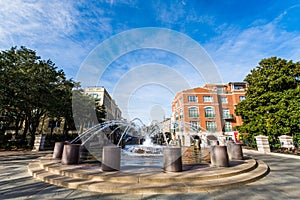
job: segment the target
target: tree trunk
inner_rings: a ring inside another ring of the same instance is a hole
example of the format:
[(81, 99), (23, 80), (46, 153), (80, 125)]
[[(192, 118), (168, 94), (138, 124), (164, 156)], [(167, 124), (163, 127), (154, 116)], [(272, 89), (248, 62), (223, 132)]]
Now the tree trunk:
[(52, 138), (54, 127), (55, 122), (54, 124), (55, 121), (53, 120), (51, 120), (51, 128), (50, 126), (51, 130), (50, 128), (50, 134), (51, 138)]
[(41, 128), (39, 132), (39, 134), (42, 134), (43, 128), (45, 123), (46, 115), (44, 115), (43, 118)]
[(25, 125), (24, 130), (22, 136), (22, 142), (25, 142), (27, 133), (29, 129), (29, 123), (26, 119), (25, 121)]
[(15, 135), (17, 136), (18, 135), (19, 127), (20, 120), (18, 116), (15, 122)]
[(68, 133), (67, 124), (67, 118), (65, 117), (63, 131), (63, 133), (66, 137)]

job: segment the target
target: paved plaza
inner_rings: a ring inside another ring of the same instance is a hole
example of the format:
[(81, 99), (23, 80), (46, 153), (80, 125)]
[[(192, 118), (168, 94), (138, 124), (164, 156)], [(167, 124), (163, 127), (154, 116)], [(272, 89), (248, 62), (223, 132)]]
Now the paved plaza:
[(300, 157), (294, 156), (274, 154), (261, 154), (255, 151), (245, 150), (244, 154), (263, 161), (269, 165), (271, 171), (267, 176), (255, 182), (245, 185), (228, 189), (205, 192), (190, 194), (175, 194), (165, 195), (157, 194), (153, 195), (125, 194), (107, 194), (95, 193), (79, 190), (70, 189), (49, 184), (33, 179), (29, 174), (26, 167), (37, 158), (52, 153), (50, 152), (0, 152), (0, 199), (173, 199), (171, 200), (180, 199), (256, 199), (299, 199), (300, 195)]

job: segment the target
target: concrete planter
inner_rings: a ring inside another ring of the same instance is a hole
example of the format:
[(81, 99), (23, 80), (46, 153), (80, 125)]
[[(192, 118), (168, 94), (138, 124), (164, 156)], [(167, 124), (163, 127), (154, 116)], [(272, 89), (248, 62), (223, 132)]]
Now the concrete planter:
[(182, 162), (181, 147), (165, 147), (163, 151), (164, 169), (164, 171), (169, 172), (182, 172)]
[(61, 163), (65, 165), (78, 164), (79, 162), (80, 146), (82, 145), (78, 144), (65, 144), (64, 147), (62, 156), (62, 160)]
[(65, 143), (63, 142), (55, 142), (55, 144), (53, 154), (53, 158), (56, 159), (61, 159), (62, 157), (64, 146)]
[(268, 139), (268, 137), (263, 135), (259, 135), (255, 137), (257, 145), (258, 151), (262, 153), (270, 153), (271, 151), (270, 152), (270, 147)]
[(243, 155), (242, 148), (240, 144), (230, 143), (228, 143), (227, 146), (227, 150), (229, 159), (232, 160), (243, 160)]
[(101, 164), (102, 171), (119, 171), (120, 169), (121, 152), (121, 148), (117, 146), (105, 146), (103, 147), (102, 158), (102, 166)]
[(221, 167), (229, 167), (229, 160), (227, 152), (227, 147), (225, 146), (211, 146), (210, 151), (211, 160), (211, 164), (212, 166)]

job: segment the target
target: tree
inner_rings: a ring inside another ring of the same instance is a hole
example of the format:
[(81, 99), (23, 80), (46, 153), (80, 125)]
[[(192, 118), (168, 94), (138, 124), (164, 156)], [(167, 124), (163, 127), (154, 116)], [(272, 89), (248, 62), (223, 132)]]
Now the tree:
[(253, 142), (254, 140), (254, 136), (261, 134), (268, 136), (272, 145), (278, 144), (278, 136), (283, 135), (289, 135), (294, 136), (294, 140), (299, 143), (300, 125), (300, 62), (296, 63), (275, 57), (270, 57), (272, 58), (263, 59), (255, 69), (251, 70), (251, 73), (246, 76), (245, 80), (249, 85), (246, 94), (246, 99), (238, 104), (235, 113), (243, 118), (243, 126), (238, 127), (238, 131), (248, 133), (245, 138)]
[(37, 56), (35, 51), (22, 47), (18, 49), (15, 47), (10, 48), (12, 49), (0, 52), (0, 111), (7, 113), (8, 124), (15, 123), (14, 127), (17, 134), (20, 128), (24, 124), (23, 136), (22, 139), (25, 140), (27, 132), (29, 132), (31, 137), (30, 145), (33, 145), (34, 137), (41, 118), (43, 116), (48, 115), (57, 117), (61, 115), (66, 104), (63, 99), (67, 98), (71, 99), (71, 89), (73, 86), (73, 81), (69, 80), (66, 80), (64, 72), (61, 70), (57, 70), (54, 63), (50, 60), (43, 60), (38, 56)]
[(97, 118), (99, 123), (103, 123), (105, 121), (106, 115), (107, 114), (106, 109), (104, 103), (103, 105), (99, 104), (99, 99), (95, 99), (95, 109)]

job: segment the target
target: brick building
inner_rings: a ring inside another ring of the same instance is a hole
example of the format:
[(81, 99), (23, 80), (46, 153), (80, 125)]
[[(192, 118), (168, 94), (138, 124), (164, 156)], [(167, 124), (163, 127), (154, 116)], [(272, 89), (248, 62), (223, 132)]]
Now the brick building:
[(177, 132), (183, 134), (194, 135), (198, 135), (201, 133), (225, 133), (233, 132), (236, 126), (241, 125), (242, 121), (240, 117), (234, 114), (235, 107), (240, 101), (244, 100), (247, 86), (247, 83), (243, 82), (231, 82), (227, 84), (207, 84), (202, 87), (184, 90), (177, 93), (172, 103), (172, 132)]

